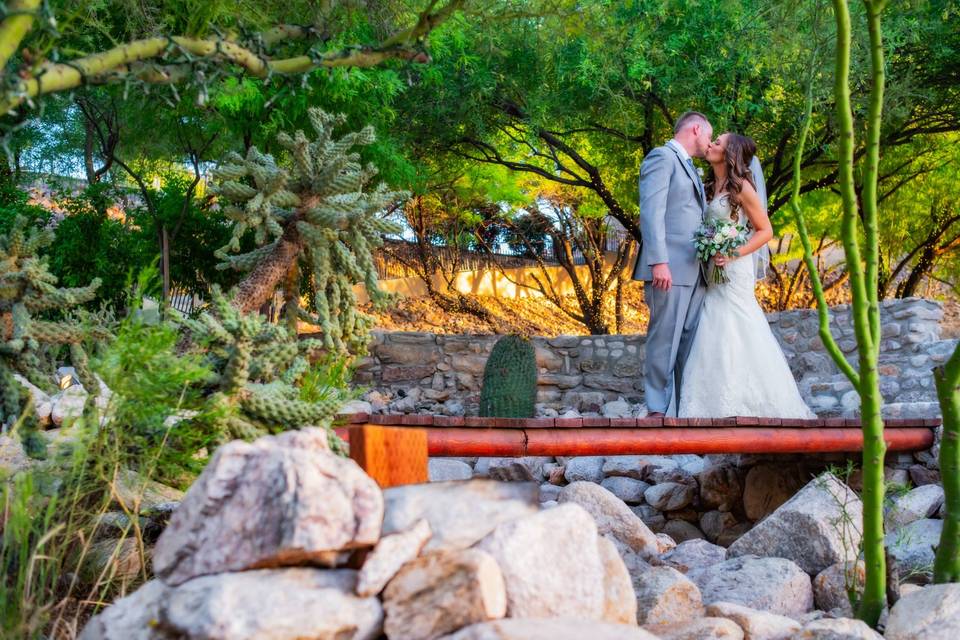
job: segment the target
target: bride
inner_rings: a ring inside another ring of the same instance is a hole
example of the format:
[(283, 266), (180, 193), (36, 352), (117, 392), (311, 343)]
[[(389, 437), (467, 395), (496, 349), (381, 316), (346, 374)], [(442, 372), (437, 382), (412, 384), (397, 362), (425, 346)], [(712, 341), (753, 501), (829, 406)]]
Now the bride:
[(679, 417), (709, 417), (754, 416), (790, 418), (815, 418), (815, 414), (804, 403), (785, 358), (755, 297), (755, 267), (751, 253), (763, 248), (772, 236), (772, 228), (748, 167), (756, 151), (755, 142), (748, 137), (727, 132), (708, 145), (705, 157), (711, 166), (704, 185), (708, 203), (705, 216), (715, 218), (727, 217), (739, 222), (748, 222), (753, 232), (748, 242), (737, 250), (737, 255), (732, 257), (714, 256), (714, 264), (725, 268), (728, 280), (725, 284), (710, 284), (704, 300), (700, 320), (683, 370), (678, 413)]

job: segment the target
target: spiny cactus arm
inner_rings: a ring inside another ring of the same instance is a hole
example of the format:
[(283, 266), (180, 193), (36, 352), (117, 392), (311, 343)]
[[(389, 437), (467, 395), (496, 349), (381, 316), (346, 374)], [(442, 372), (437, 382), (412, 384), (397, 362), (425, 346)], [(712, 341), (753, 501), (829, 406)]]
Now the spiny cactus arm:
[(249, 271), (275, 250), (276, 242), (271, 242), (246, 253), (237, 255), (230, 255), (223, 249), (216, 251), (215, 256), (222, 261), (215, 267), (219, 270), (231, 270), (243, 272)]
[(30, 337), (42, 343), (57, 344), (65, 344), (78, 343), (90, 337), (90, 331), (83, 327), (60, 322), (33, 320), (30, 324)]
[(29, 311), (35, 312), (74, 306), (91, 301), (96, 297), (96, 292), (101, 284), (101, 280), (97, 277), (87, 287), (67, 288), (51, 288), (45, 291), (30, 291), (23, 297), (23, 301)]
[(332, 394), (326, 399), (316, 402), (308, 402), (289, 397), (275, 385), (256, 385), (250, 384), (241, 400), (241, 405), (245, 412), (267, 423), (279, 424), (287, 428), (296, 428), (310, 424), (320, 425), (329, 422), (343, 405), (343, 400), (338, 393)]
[(0, 359), (0, 424), (7, 426), (12, 425), (19, 416), (21, 408), (22, 386), (15, 378), (11, 369)]
[(944, 492), (945, 514), (939, 546), (936, 551), (934, 565), (934, 583), (960, 582), (960, 343), (958, 343), (951, 357), (945, 365), (934, 370), (935, 383), (943, 420), (943, 432), (941, 440), (939, 461)]

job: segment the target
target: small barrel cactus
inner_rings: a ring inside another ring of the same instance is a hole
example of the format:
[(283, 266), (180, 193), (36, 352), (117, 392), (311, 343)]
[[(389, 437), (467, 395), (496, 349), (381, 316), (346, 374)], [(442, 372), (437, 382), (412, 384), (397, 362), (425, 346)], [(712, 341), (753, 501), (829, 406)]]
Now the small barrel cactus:
[(534, 346), (529, 339), (516, 335), (507, 335), (498, 340), (494, 346), (484, 368), (483, 383), (480, 400), (479, 415), (486, 417), (504, 417), (527, 418), (534, 416), (535, 408), (537, 372)]

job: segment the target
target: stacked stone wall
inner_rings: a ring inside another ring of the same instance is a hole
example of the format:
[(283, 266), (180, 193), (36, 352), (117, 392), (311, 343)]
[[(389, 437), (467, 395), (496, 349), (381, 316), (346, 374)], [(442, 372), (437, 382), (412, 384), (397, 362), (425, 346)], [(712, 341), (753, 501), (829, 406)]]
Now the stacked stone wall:
[[(454, 335), (406, 332), (378, 332), (357, 374), (357, 382), (374, 390), (368, 397), (375, 412), (476, 414), (484, 366), (497, 335)], [(553, 338), (534, 337), (538, 369), (538, 411), (542, 416), (569, 413), (615, 415), (627, 415), (643, 413), (645, 335), (610, 335), (606, 336), (561, 336)], [(935, 301), (915, 298), (882, 302), (881, 383), (887, 414), (899, 417), (930, 416), (938, 414), (931, 368), (946, 361), (957, 340), (941, 340), (942, 307)], [(857, 410), (859, 397), (846, 378), (839, 371), (822, 345), (816, 310), (791, 310), (767, 316), (808, 404), (821, 416), (853, 416)], [(832, 308), (831, 330), (841, 349), (853, 363), (856, 359), (856, 346), (849, 306)]]

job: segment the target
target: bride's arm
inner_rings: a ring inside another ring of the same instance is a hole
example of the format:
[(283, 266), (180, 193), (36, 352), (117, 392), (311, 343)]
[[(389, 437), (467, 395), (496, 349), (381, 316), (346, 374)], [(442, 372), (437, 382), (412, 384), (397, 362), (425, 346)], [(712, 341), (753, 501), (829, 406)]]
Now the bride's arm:
[(748, 181), (744, 180), (740, 197), (740, 209), (745, 212), (754, 230), (753, 235), (747, 243), (737, 249), (737, 257), (744, 257), (756, 251), (768, 243), (773, 237), (772, 225), (755, 189)]

